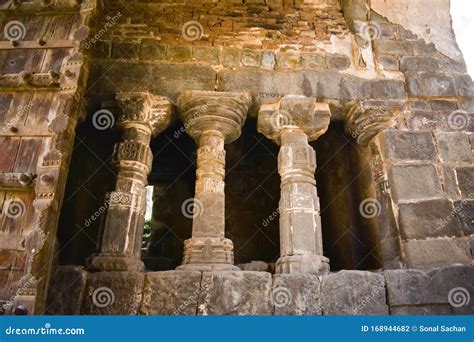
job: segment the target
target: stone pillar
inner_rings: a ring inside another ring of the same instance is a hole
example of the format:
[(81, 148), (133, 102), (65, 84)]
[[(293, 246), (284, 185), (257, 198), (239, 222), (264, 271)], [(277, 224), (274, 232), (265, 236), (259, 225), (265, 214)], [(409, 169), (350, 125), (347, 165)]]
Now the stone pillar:
[(122, 141), (115, 146), (114, 157), (114, 162), (118, 172), (115, 190), (110, 195), (108, 199), (108, 209), (99, 254), (92, 257), (89, 261), (89, 268), (93, 270), (110, 271), (138, 271), (143, 270), (143, 264), (140, 259), (142, 239), (146, 206), (146, 193), (147, 177), (150, 171), (153, 157), (149, 146), (151, 137), (158, 134), (168, 125), (171, 115), (171, 104), (166, 98), (140, 92), (138, 93), (121, 93), (116, 96), (120, 111), (118, 124), (122, 131)]
[(330, 119), (330, 111), (327, 104), (317, 103), (315, 99), (302, 96), (285, 96), (277, 102), (261, 105), (258, 117), (258, 131), (281, 146), (278, 158), (278, 167), (281, 178), (281, 193), (279, 209), (280, 213), (280, 257), (276, 263), (276, 273), (301, 273), (324, 274), (329, 273), (329, 259), (323, 256), (322, 235), (319, 200), (314, 175), (316, 168), (316, 154), (313, 148), (309, 145), (308, 141), (315, 140), (327, 130)]
[(196, 180), (193, 221), (192, 238), (185, 242), (183, 264), (179, 269), (213, 270), (218, 269), (237, 269), (233, 264), (233, 244), (231, 240), (225, 238), (225, 196), (224, 192), (225, 160), (225, 153), (224, 144), (232, 142), (239, 137), (251, 102), (251, 97), (244, 93), (223, 93), (204, 91), (185, 91), (180, 95), (178, 103), (187, 132), (198, 144)]

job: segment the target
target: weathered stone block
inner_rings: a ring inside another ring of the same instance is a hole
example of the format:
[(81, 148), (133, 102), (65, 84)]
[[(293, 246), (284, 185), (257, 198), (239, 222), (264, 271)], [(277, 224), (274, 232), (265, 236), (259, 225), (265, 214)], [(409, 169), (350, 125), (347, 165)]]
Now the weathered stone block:
[(394, 71), (399, 70), (399, 62), (397, 58), (393, 56), (389, 55), (380, 55), (377, 60), (382, 66), (384, 70), (390, 71)]
[(192, 52), (192, 47), (190, 46), (179, 46), (170, 45), (167, 49), (167, 56), (169, 60), (178, 62), (182, 62), (191, 60)]
[(460, 223), (456, 216), (453, 205), (450, 201), (444, 199), (432, 200), (415, 203), (399, 204), (399, 217), (402, 235), (403, 239), (422, 239), (427, 237), (431, 237), (461, 235), (461, 230)]
[(411, 73), (407, 75), (408, 87), (408, 91), (409, 95), (416, 97), (433, 96), (437, 96), (441, 97), (446, 96), (457, 96), (456, 86), (453, 79), (445, 74), (427, 73)]
[(298, 53), (286, 52), (278, 52), (276, 56), (276, 64), (278, 68), (285, 69), (292, 69), (296, 68), (300, 66), (300, 56)]
[(439, 238), (441, 239), (419, 240), (410, 240), (402, 243), (402, 248), (403, 248), (408, 266), (412, 268), (424, 268), (437, 267), (459, 263), (464, 264), (468, 264), (471, 262), (470, 247), (467, 239), (445, 238)]
[(474, 193), (471, 197), (473, 200), (468, 200), (458, 201), (454, 203), (454, 210), (461, 222), (463, 231), (467, 235), (474, 234)]
[(261, 65), (266, 68), (273, 69), (275, 65), (275, 55), (273, 52), (269, 51), (264, 51), (263, 50), (262, 55)]
[(137, 315), (141, 304), (144, 284), (144, 273), (139, 272), (105, 271), (106, 272), (89, 273), (82, 308), (82, 314), (89, 315)]
[(425, 71), (434, 72), (439, 69), (439, 64), (437, 59), (430, 57), (426, 57), (416, 56), (418, 57), (407, 56), (400, 59), (400, 70), (405, 71)]
[(48, 294), (48, 301), (46, 314), (51, 315), (79, 315), (86, 285), (87, 276), (87, 272), (82, 266), (60, 266), (53, 273), (49, 287)]
[(166, 59), (166, 46), (160, 44), (158, 40), (154, 39), (150, 39), (142, 39), (140, 47), (139, 56), (140, 60), (162, 60)]
[(398, 202), (406, 200), (441, 198), (443, 194), (436, 170), (433, 165), (394, 165), (391, 169), (389, 175), (391, 179), (391, 183), (393, 190), (394, 197)]
[(459, 96), (468, 97), (473, 97), (474, 95), (474, 84), (472, 81), (471, 77), (468, 75), (460, 75), (455, 77), (455, 83), (457, 91)]
[(462, 195), (467, 198), (473, 196), (474, 192), (474, 167), (470, 166), (468, 167), (462, 167), (456, 168), (456, 174), (459, 187), (460, 190)]
[(198, 304), (198, 315), (270, 315), (272, 312), (271, 297), (272, 281), (271, 274), (266, 272), (230, 271), (216, 271), (212, 272), (204, 272), (201, 285), (203, 289), (199, 297)]
[(327, 65), (329, 69), (336, 70), (344, 70), (350, 67), (351, 63), (350, 58), (344, 55), (336, 54), (334, 55), (327, 55), (326, 58)]
[(179, 271), (166, 271), (162, 272), (152, 272), (146, 273), (145, 285), (142, 304), (140, 310), (141, 314), (148, 315), (196, 315), (199, 295), (204, 288), (201, 282), (201, 272)]
[(193, 49), (193, 58), (197, 59), (197, 60), (206, 62), (215, 65), (220, 64), (220, 62), (221, 48), (216, 46), (194, 46)]
[(277, 274), (273, 276), (273, 285), (271, 297), (275, 315), (321, 315), (321, 282), (318, 276), (307, 274)]
[(322, 311), (324, 315), (388, 315), (388, 307), (386, 303), (384, 277), (379, 274), (363, 271), (340, 271), (323, 277), (322, 284)]
[(448, 166), (443, 166), (442, 170), (443, 174), (444, 188), (447, 197), (451, 199), (458, 199), (461, 197), (460, 194), (457, 184), (456, 180), (456, 176), (453, 168)]
[(261, 56), (259, 51), (257, 51), (249, 49), (243, 49), (242, 52), (241, 59), (242, 65), (249, 67), (258, 67), (260, 64), (260, 60)]
[(392, 314), (445, 314), (474, 312), (474, 301), (466, 302), (466, 304), (456, 308), (451, 304), (458, 305), (462, 303), (455, 296), (454, 291), (461, 288), (472, 296), (474, 292), (474, 266), (468, 265), (466, 266), (454, 266), (438, 268), (427, 270), (389, 270), (384, 272), (386, 281), (387, 295), (387, 299), (390, 306)]
[(427, 132), (404, 132), (391, 129), (383, 132), (383, 143), (384, 151), (387, 157), (392, 160), (436, 160), (436, 149), (431, 134)]
[(326, 68), (326, 65), (325, 56), (321, 54), (312, 54), (306, 53), (308, 54), (302, 54), (301, 57), (301, 64), (303, 68), (322, 70)]
[(392, 99), (404, 99), (406, 96), (405, 90), (405, 86), (404, 82), (397, 80), (374, 80), (363, 86), (365, 87), (368, 86), (366, 96), (371, 99), (381, 99), (385, 100)]
[(377, 54), (383, 54), (404, 55), (408, 55), (413, 54), (414, 48), (414, 42), (403, 41), (385, 40), (381, 39), (375, 41), (375, 50)]
[(225, 67), (232, 68), (236, 68), (241, 65), (240, 64), (240, 50), (235, 48), (229, 48), (225, 47), (224, 49), (223, 47), (222, 58), (222, 62), (224, 66)]
[(139, 52), (139, 48), (138, 44), (134, 43), (119, 42), (115, 42), (112, 46), (112, 58), (119, 59), (134, 59), (138, 58)]
[(437, 132), (435, 134), (438, 146), (439, 153), (442, 160), (448, 162), (463, 161), (472, 159), (472, 151), (471, 146), (468, 135), (464, 133), (452, 132)]

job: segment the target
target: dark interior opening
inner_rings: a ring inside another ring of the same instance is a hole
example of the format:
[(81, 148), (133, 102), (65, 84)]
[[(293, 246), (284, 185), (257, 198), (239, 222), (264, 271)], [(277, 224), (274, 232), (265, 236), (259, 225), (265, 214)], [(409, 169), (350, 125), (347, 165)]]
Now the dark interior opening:
[(378, 243), (375, 238), (376, 236), (369, 225), (367, 220), (362, 217), (359, 211), (359, 205), (364, 198), (362, 190), (370, 185), (366, 184), (370, 179), (370, 162), (364, 154), (360, 153), (355, 141), (345, 134), (343, 126), (340, 122), (332, 122), (327, 132), (312, 144), (316, 150), (317, 156), (317, 164), (316, 177), (318, 193), (320, 199), (323, 239), (324, 253), (330, 260), (331, 271), (337, 271), (343, 269), (359, 270), (376, 269), (382, 266), (378, 252)]

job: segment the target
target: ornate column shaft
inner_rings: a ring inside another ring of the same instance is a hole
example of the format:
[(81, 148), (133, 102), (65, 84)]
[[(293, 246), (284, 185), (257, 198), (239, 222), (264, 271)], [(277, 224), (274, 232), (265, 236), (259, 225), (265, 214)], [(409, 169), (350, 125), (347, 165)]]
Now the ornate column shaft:
[(233, 264), (233, 244), (231, 240), (225, 238), (225, 195), (224, 191), (225, 161), (225, 153), (224, 144), (232, 142), (240, 136), (251, 100), (249, 94), (233, 93), (222, 93), (202, 91), (187, 91), (182, 93), (179, 99), (179, 105), (181, 113), (187, 132), (198, 143), (196, 182), (194, 204), (196, 210), (193, 217), (192, 238), (185, 241), (183, 264), (180, 269), (210, 270), (215, 269), (237, 269)]
[(107, 202), (108, 209), (99, 254), (90, 259), (89, 268), (96, 270), (120, 271), (131, 270), (143, 270), (143, 264), (140, 258), (146, 203), (146, 193), (147, 177), (151, 169), (153, 155), (149, 146), (151, 137), (161, 132), (169, 124), (171, 113), (171, 104), (166, 98), (151, 95), (147, 93), (120, 93), (116, 97), (121, 111), (118, 122), (122, 130), (122, 141), (115, 146), (114, 157), (114, 163), (118, 171), (115, 191), (111, 192)]
[(330, 110), (326, 104), (317, 103), (315, 99), (302, 96), (284, 96), (279, 102), (261, 105), (258, 118), (258, 131), (281, 146), (278, 158), (278, 167), (281, 178), (281, 195), (279, 207), (280, 215), (280, 257), (276, 263), (276, 273), (303, 273), (324, 274), (329, 272), (329, 259), (323, 256), (322, 234), (319, 202), (314, 175), (316, 168), (316, 154), (314, 150), (309, 144), (308, 140), (315, 140), (327, 130), (330, 119)]

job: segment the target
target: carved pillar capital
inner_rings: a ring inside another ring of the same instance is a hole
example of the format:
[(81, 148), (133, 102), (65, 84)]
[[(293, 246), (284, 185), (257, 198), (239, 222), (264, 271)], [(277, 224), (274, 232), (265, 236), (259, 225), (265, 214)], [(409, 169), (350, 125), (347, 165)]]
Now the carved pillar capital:
[(307, 136), (309, 141), (315, 140), (327, 131), (330, 121), (331, 112), (328, 105), (324, 103), (318, 103), (315, 98), (296, 95), (286, 95), (277, 101), (270, 103), (262, 104), (259, 111), (257, 127), (258, 131), (276, 143), (281, 145), (281, 137), (283, 132), (290, 129), (303, 131)]
[(381, 131), (386, 129), (392, 125), (394, 117), (393, 111), (384, 107), (376, 106), (371, 106), (362, 102), (359, 102), (350, 109), (345, 121), (345, 128), (346, 132), (362, 146), (367, 146), (372, 138), (376, 136)]
[(192, 90), (182, 92), (178, 100), (178, 106), (181, 112), (181, 117), (183, 120), (186, 128), (186, 132), (197, 142), (205, 131), (216, 131), (221, 132), (225, 139), (225, 143), (229, 143), (237, 139), (241, 133), (241, 128), (244, 124), (251, 101), (251, 96), (247, 93), (218, 92), (208, 91), (196, 91)]
[(162, 132), (169, 124), (171, 120), (171, 103), (166, 97), (154, 95), (146, 92), (124, 92), (116, 94), (116, 99), (121, 112), (118, 119), (118, 124), (123, 128), (127, 128), (131, 127), (140, 128), (148, 131), (151, 135), (155, 136)]

